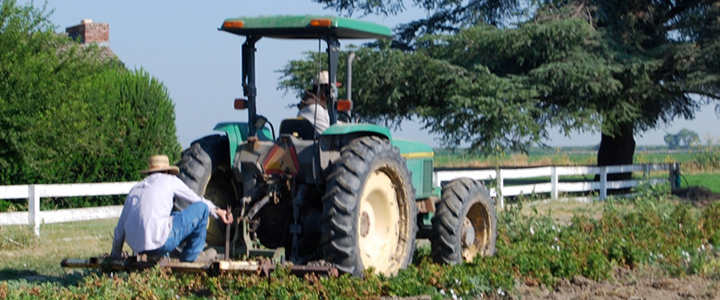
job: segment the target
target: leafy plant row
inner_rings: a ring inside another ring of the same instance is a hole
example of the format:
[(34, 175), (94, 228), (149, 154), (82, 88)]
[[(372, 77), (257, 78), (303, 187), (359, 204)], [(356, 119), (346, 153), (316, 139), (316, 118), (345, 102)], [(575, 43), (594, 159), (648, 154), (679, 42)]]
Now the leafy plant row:
[(394, 277), (389, 278), (367, 271), (362, 279), (345, 275), (338, 278), (308, 276), (303, 278), (293, 276), (285, 269), (276, 272), (269, 278), (245, 275), (223, 275), (216, 277), (186, 274), (170, 274), (160, 269), (140, 273), (118, 274), (113, 277), (103, 274), (91, 273), (74, 282), (35, 284), (18, 281), (0, 283), (0, 298), (7, 299), (41, 298), (98, 299), (112, 298), (125, 299), (157, 299), (211, 297), (221, 299), (341, 299), (374, 298), (386, 295), (402, 296), (429, 295), (435, 298), (472, 298), (510, 295), (518, 282), (552, 286), (560, 279), (581, 275), (594, 280), (610, 279), (617, 268), (630, 269), (654, 267), (674, 277), (695, 274), (720, 279), (720, 262), (717, 248), (720, 243), (720, 202), (698, 210), (686, 204), (675, 204), (667, 196), (666, 189), (649, 188), (633, 200), (608, 200), (600, 220), (576, 215), (569, 226), (560, 226), (553, 221), (552, 215), (520, 214), (521, 206), (500, 213), (497, 253), (494, 257), (479, 258), (473, 263), (456, 266), (439, 265), (432, 262), (428, 248), (420, 248), (415, 257), (415, 263)]

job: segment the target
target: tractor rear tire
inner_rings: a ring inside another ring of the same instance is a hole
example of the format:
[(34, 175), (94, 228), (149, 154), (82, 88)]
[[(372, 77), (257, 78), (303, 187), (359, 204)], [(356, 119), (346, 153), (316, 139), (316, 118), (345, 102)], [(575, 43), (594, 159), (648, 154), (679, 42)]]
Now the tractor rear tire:
[[(191, 146), (182, 153), (181, 161), (178, 165), (180, 171), (177, 176), (192, 190), (199, 195), (210, 201), (218, 207), (224, 209), (229, 205), (236, 207), (242, 194), (240, 186), (233, 179), (230, 163), (229, 144), (226, 136), (218, 135), (211, 135), (193, 142)], [(211, 246), (225, 246), (225, 231), (226, 225), (220, 220), (211, 217), (208, 223), (206, 242)], [(187, 203), (175, 201), (175, 205), (178, 210), (185, 209)]]
[(437, 205), (435, 214), (432, 220), (433, 231), (431, 237), (432, 256), (437, 263), (452, 264), (458, 264), (464, 262), (472, 262), (477, 255), (488, 256), (494, 255), (497, 235), (497, 217), (494, 205), (483, 183), (469, 178), (460, 178), (452, 181), (442, 188), (442, 200)]
[(415, 247), (417, 209), (410, 174), (397, 148), (393, 147), (388, 140), (369, 136), (355, 139), (341, 149), (341, 156), (335, 163), (334, 169), (328, 179), (327, 191), (323, 198), (322, 231), (321, 242), (325, 260), (333, 264), (342, 272), (360, 277), (364, 269), (372, 267), (378, 272), (387, 275), (394, 275), (401, 269), (405, 269), (411, 260)]

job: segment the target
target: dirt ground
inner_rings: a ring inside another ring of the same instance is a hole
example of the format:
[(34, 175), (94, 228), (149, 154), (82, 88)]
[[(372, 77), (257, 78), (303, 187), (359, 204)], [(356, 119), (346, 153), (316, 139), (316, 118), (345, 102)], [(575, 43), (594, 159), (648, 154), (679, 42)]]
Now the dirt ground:
[(577, 299), (627, 299), (631, 300), (650, 299), (664, 300), (681, 299), (720, 299), (720, 280), (695, 276), (690, 276), (682, 278), (675, 278), (660, 274), (657, 270), (630, 271), (618, 269), (611, 280), (598, 282), (580, 276), (567, 280), (561, 280), (553, 290), (524, 284), (518, 286), (518, 294), (511, 297), (511, 299), (550, 299), (554, 300)]
[[(554, 289), (549, 289), (530, 283), (519, 284), (517, 293), (503, 297), (496, 295), (490, 295), (481, 299), (543, 300), (613, 300), (617, 299), (630, 300), (656, 300), (697, 299), (720, 300), (720, 280), (692, 276), (681, 278), (673, 278), (662, 274), (657, 270), (632, 271), (621, 269), (617, 269), (612, 279), (600, 283), (580, 276), (567, 280), (560, 281)], [(431, 296), (419, 296), (415, 297), (386, 297), (380, 299), (384, 300), (429, 300)]]
[(706, 188), (694, 186), (694, 187), (683, 188), (673, 191), (673, 195), (679, 198), (681, 202), (691, 203), (693, 205), (697, 207), (703, 207), (707, 206), (716, 201), (720, 201), (720, 194), (713, 192)]

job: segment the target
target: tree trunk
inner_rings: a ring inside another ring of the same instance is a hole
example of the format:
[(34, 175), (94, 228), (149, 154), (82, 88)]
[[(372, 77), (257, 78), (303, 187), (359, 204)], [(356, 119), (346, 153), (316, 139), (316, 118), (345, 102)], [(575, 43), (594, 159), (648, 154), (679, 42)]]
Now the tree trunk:
[[(597, 158), (598, 166), (621, 165), (633, 164), (633, 159), (635, 147), (634, 132), (634, 127), (632, 123), (624, 123), (620, 125), (614, 137), (603, 133), (602, 136)], [(627, 180), (632, 178), (632, 173), (616, 173), (614, 174), (608, 174), (607, 181), (616, 180)], [(599, 175), (596, 175), (595, 180), (599, 182)]]

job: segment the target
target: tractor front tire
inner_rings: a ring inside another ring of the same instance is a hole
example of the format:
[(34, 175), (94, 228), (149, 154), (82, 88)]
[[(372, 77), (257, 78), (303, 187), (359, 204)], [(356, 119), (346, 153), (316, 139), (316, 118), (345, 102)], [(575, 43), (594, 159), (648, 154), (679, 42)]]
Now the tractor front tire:
[[(235, 207), (241, 194), (239, 186), (233, 179), (230, 164), (230, 158), (228, 140), (226, 136), (218, 135), (211, 135), (193, 142), (189, 148), (183, 151), (180, 163), (178, 165), (180, 171), (177, 176), (194, 192), (215, 204), (219, 208), (226, 209), (228, 205)], [(224, 246), (225, 240), (225, 225), (219, 219), (209, 218), (206, 241), (209, 246)], [(181, 210), (188, 206), (185, 202), (176, 201), (175, 205), (177, 209)]]
[(397, 148), (393, 147), (388, 140), (369, 136), (355, 139), (341, 149), (341, 157), (335, 162), (333, 171), (328, 178), (327, 191), (323, 198), (322, 231), (321, 242), (325, 260), (333, 264), (342, 272), (361, 277), (364, 269), (372, 267), (375, 271), (388, 275), (394, 275), (401, 269), (406, 268), (412, 258), (415, 245), (417, 209), (410, 174)]
[(460, 178), (452, 181), (442, 188), (442, 199), (437, 205), (435, 214), (432, 220), (433, 231), (431, 237), (432, 256), (436, 262), (447, 264), (458, 264), (464, 262), (472, 262), (477, 255), (488, 256), (494, 255), (497, 235), (497, 217), (494, 205), (483, 183), (469, 178)]

